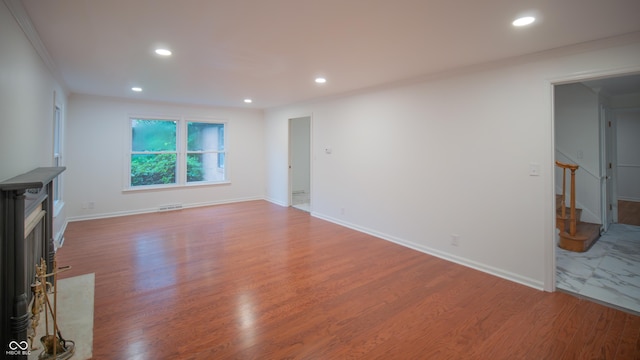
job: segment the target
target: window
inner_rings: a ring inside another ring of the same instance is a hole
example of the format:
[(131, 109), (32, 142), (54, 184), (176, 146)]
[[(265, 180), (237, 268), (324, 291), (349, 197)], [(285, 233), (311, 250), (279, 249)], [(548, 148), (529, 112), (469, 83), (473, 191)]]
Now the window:
[(225, 156), (224, 149), (224, 124), (193, 122), (188, 122), (187, 131), (187, 182), (212, 181), (225, 181), (224, 160)]
[(177, 121), (141, 119), (132, 119), (131, 125), (132, 135), (131, 158), (131, 175), (130, 186), (138, 186), (168, 184), (176, 184), (177, 160)]
[[(60, 106), (55, 105), (54, 110), (53, 133), (53, 166), (58, 167), (63, 166), (62, 157), (62, 143), (61, 145), (62, 137), (62, 127), (61, 110)], [(62, 190), (61, 181), (62, 173), (53, 180), (53, 196), (54, 204), (56, 204), (62, 200), (61, 191)]]
[(169, 186), (202, 183), (216, 183), (226, 181), (226, 172), (225, 124), (221, 123), (189, 121), (183, 119), (171, 120), (165, 119), (131, 118), (130, 178), (129, 183), (130, 188), (154, 186)]

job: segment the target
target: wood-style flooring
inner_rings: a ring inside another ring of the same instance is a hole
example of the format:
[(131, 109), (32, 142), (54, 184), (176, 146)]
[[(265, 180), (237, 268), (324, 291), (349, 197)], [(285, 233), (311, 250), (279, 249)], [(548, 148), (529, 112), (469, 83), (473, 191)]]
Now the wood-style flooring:
[(640, 202), (636, 202), (619, 200), (618, 203), (618, 223), (632, 225), (640, 226)]
[(640, 359), (640, 317), (558, 292), (545, 293), (348, 229), (310, 216), (307, 212), (259, 201), (241, 203), (168, 212), (70, 223), (65, 231), (65, 245), (58, 251), (58, 264), (73, 266), (63, 277), (95, 272), (94, 359), (540, 359)]

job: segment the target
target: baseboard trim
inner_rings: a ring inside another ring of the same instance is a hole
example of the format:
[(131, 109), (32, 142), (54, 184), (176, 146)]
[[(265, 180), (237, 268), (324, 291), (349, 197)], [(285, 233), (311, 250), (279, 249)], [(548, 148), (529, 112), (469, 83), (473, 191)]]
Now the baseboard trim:
[[(135, 215), (158, 212), (158, 207), (144, 209), (121, 211), (114, 212), (79, 216), (68, 217), (67, 222), (83, 221), (125, 216)], [(261, 200), (266, 200), (262, 197), (249, 197), (245, 198), (230, 199), (221, 201), (214, 201), (197, 203), (187, 204), (183, 204), (182, 208), (173, 210), (166, 210), (169, 211), (179, 211), (183, 209), (229, 204), (241, 202)]]
[(636, 202), (640, 202), (640, 198), (628, 197), (618, 197), (618, 201), (623, 201)]
[(523, 285), (542, 291), (544, 291), (544, 282), (526, 277), (501, 269), (448, 253), (390, 235), (366, 228), (347, 222), (316, 212), (312, 212), (311, 215), (320, 219), (328, 221), (378, 238), (395, 243), (402, 246), (458, 264), (467, 267)]
[(288, 204), (277, 200), (272, 198), (267, 197), (262, 200), (264, 200), (280, 206), (285, 207), (289, 207), (289, 205)]
[[(435, 249), (384, 233), (338, 219), (316, 212), (311, 212), (311, 216), (342, 226), (421, 252), (430, 255), (495, 276), (539, 290), (544, 292), (544, 286), (543, 282), (539, 281), (491, 266)], [(86, 216), (68, 217), (62, 230), (66, 229), (67, 222), (81, 221), (133, 215), (158, 212), (157, 208), (154, 208), (107, 213)], [(284, 207), (288, 207), (288, 205), (271, 198), (253, 197), (221, 201), (207, 202), (188, 204), (183, 205), (183, 209), (235, 203), (248, 201), (263, 200)], [(178, 209), (170, 211), (180, 211)]]
[(60, 229), (54, 236), (53, 240), (54, 244), (54, 246), (56, 250), (62, 247), (64, 242), (64, 234), (66, 229), (69, 222), (70, 221), (66, 218)]

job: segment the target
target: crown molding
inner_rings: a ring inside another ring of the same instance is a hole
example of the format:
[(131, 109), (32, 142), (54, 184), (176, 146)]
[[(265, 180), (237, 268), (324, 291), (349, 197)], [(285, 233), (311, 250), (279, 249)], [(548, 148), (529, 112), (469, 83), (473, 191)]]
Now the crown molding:
[(31, 43), (35, 50), (51, 73), (62, 86), (67, 85), (62, 81), (62, 79), (55, 63), (50, 55), (41, 39), (21, 1), (22, 0), (4, 0), (5, 4), (20, 27), (28, 39)]

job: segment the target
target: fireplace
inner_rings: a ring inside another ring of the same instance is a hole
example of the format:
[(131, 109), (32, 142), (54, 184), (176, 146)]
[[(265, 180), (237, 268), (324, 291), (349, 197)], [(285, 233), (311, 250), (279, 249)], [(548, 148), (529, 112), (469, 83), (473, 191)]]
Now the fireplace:
[(0, 297), (2, 302), (0, 309), (0, 341), (1, 353), (8, 349), (9, 343), (23, 344), (27, 339), (27, 329), (30, 324), (28, 306), (32, 296), (30, 284), (35, 280), (35, 266), (44, 258), (48, 269), (52, 269), (54, 252), (52, 231), (53, 217), (53, 180), (66, 168), (62, 167), (42, 167), (31, 171), (0, 183)]

